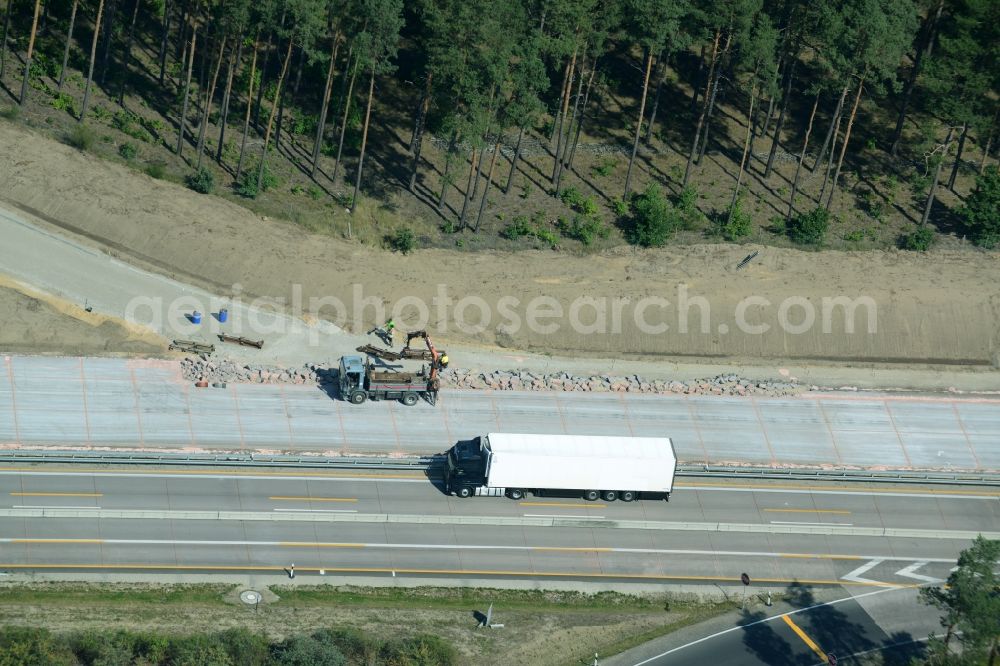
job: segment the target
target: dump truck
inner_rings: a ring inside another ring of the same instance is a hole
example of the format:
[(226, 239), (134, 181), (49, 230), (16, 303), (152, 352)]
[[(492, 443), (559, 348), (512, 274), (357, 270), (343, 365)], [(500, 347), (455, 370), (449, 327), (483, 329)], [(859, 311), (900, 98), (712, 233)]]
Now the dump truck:
[(398, 400), (408, 406), (413, 406), (422, 398), (434, 405), (439, 389), (439, 381), (425, 366), (416, 372), (402, 372), (378, 370), (370, 360), (358, 355), (350, 355), (340, 358), (339, 371), (340, 396), (353, 404), (361, 404), (369, 400)]
[(670, 438), (490, 433), (471, 440), (458, 442), (447, 454), (444, 481), (447, 492), (463, 498), (473, 496), (505, 496), (518, 501), (530, 493), (536, 496), (576, 496), (591, 501), (601, 498), (609, 502), (619, 499), (626, 502), (642, 499), (669, 500), (678, 461)]

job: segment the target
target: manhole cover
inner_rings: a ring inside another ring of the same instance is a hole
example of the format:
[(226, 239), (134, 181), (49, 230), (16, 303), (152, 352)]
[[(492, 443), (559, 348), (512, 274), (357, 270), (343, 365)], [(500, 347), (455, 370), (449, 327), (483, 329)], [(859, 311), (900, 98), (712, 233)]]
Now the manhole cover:
[(247, 590), (240, 593), (240, 600), (249, 605), (255, 605), (259, 603), (262, 599), (261, 593), (251, 590)]

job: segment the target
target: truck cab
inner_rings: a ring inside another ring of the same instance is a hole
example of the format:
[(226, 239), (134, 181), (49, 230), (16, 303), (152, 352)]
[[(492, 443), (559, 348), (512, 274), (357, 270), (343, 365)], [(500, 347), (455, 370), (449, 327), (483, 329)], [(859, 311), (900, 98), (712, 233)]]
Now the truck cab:
[(449, 450), (446, 459), (445, 482), (446, 492), (455, 494), (461, 497), (466, 497), (474, 493), (473, 489), (486, 484), (486, 466), (488, 458), (488, 454), (484, 449), (481, 436), (474, 439), (458, 442), (453, 448)]
[[(364, 359), (360, 355), (342, 356), (339, 364), (338, 373), (340, 396), (352, 402), (363, 402), (367, 396), (365, 384), (366, 370)], [(365, 396), (359, 400), (351, 396), (359, 395)]]

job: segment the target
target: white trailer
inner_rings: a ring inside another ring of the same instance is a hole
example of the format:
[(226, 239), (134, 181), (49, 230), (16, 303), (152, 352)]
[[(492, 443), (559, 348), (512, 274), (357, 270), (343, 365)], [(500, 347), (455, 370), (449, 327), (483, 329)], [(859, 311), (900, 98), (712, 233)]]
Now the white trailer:
[(537, 496), (562, 494), (579, 496), (592, 501), (597, 499), (630, 501), (641, 498), (669, 499), (676, 469), (676, 455), (670, 438), (490, 433), (472, 440), (460, 442), (448, 452), (445, 478), (446, 490), (462, 498), (473, 495), (500, 496), (521, 499), (529, 492)]

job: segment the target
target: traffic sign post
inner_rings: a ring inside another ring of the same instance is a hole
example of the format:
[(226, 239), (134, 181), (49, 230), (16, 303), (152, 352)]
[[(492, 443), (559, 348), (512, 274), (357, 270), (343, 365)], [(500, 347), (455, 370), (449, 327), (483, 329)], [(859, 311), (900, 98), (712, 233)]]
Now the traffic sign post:
[(744, 586), (743, 591), (743, 595), (741, 607), (741, 610), (745, 610), (746, 592), (751, 582), (751, 580), (748, 574), (744, 572), (741, 574), (740, 579)]

